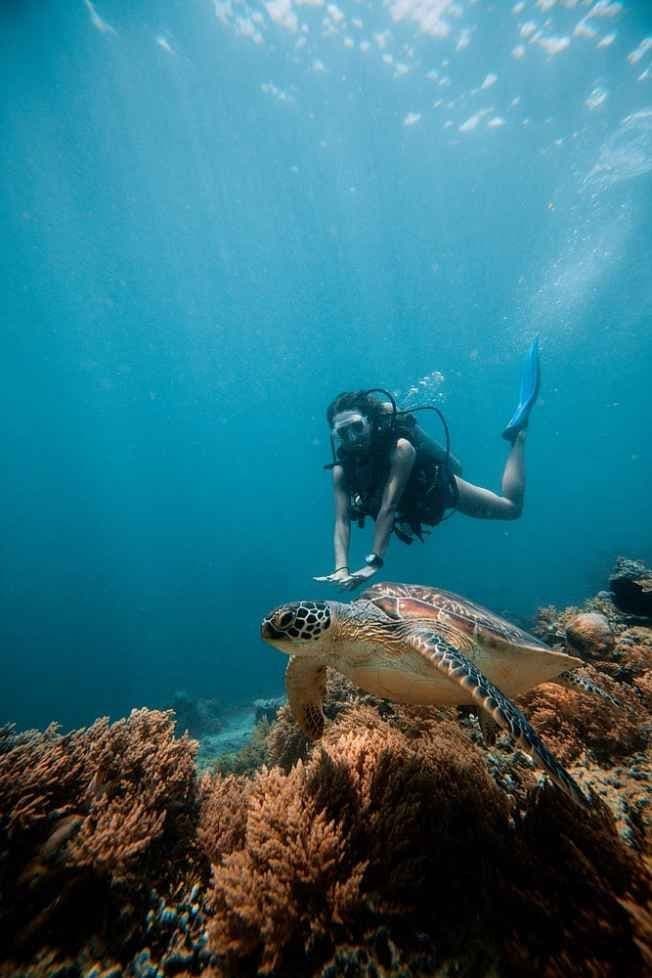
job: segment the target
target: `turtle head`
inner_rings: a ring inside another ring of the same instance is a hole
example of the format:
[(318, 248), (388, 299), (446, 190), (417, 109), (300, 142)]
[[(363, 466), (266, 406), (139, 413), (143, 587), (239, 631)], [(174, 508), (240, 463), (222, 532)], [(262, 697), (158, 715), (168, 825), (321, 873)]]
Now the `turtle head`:
[(261, 635), (262, 639), (285, 653), (293, 655), (310, 654), (311, 650), (317, 651), (320, 642), (329, 632), (334, 620), (333, 602), (301, 601), (280, 606), (265, 616), (261, 624)]

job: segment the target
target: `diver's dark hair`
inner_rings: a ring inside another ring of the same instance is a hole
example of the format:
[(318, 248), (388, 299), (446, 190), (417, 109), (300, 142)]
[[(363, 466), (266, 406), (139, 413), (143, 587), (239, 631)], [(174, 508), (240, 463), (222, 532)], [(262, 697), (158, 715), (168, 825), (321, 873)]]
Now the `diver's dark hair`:
[(381, 418), (386, 416), (386, 409), (381, 401), (373, 396), (367, 391), (344, 392), (340, 393), (328, 406), (326, 415), (329, 426), (332, 426), (335, 415), (343, 411), (358, 410), (370, 419), (372, 423), (376, 422)]

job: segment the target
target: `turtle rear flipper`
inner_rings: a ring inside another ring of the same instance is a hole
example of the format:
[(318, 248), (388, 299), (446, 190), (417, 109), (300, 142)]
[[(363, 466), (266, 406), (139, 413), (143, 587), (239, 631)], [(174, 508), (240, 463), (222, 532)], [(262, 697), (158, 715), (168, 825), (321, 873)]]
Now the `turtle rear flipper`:
[(312, 740), (317, 740), (322, 736), (325, 719), (322, 708), (326, 687), (326, 667), (323, 663), (299, 656), (291, 656), (286, 671), (285, 678), (289, 704), (293, 717), (306, 736)]
[(612, 705), (622, 709), (626, 706), (606, 690), (586, 677), (579, 674), (574, 671), (566, 671), (550, 681), (556, 684), (573, 690), (577, 690), (600, 697)]
[(564, 792), (577, 803), (585, 808), (591, 805), (579, 786), (545, 746), (533, 729), (524, 715), (465, 655), (435, 632), (425, 628), (415, 628), (405, 637), (407, 641), (440, 672), (467, 690), (473, 698), (498, 724), (509, 732), (519, 745), (532, 754), (535, 760)]

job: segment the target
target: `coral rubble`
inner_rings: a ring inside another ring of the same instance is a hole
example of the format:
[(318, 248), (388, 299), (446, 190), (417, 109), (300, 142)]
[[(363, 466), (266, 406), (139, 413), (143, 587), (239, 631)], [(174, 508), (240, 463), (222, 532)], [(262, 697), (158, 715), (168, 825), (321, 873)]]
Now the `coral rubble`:
[(652, 772), (650, 762), (652, 686), (652, 623), (633, 619), (604, 594), (580, 608), (541, 611), (536, 628), (552, 643), (570, 647), (586, 661), (581, 674), (605, 691), (605, 699), (590, 698), (579, 688), (542, 683), (519, 700), (534, 727), (595, 799), (587, 814), (546, 781), (504, 733), (488, 745), (472, 712), (392, 705), (357, 691), (338, 675), (329, 678), (324, 737), (310, 745), (283, 706), (273, 722), (263, 718), (249, 747), (203, 775), (196, 769), (196, 742), (175, 736), (172, 713), (141, 709), (113, 725), (105, 719), (72, 734), (0, 731), (0, 978), (162, 978), (166, 976), (351, 978), (646, 978), (652, 968)]
[(191, 737), (200, 738), (205, 736), (218, 734), (224, 728), (224, 708), (216, 698), (193, 698), (185, 690), (177, 690), (173, 696), (171, 706), (175, 714), (177, 729), (181, 731), (186, 731)]

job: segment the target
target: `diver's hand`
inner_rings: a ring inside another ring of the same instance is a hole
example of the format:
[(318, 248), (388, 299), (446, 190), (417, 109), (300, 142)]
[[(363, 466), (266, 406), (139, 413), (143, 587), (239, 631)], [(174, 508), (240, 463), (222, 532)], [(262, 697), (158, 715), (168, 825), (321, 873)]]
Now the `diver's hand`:
[(353, 590), (373, 576), (379, 568), (366, 565), (357, 571), (347, 576), (337, 584), (341, 590)]
[(337, 585), (350, 577), (350, 573), (348, 567), (342, 567), (328, 575), (322, 576), (316, 576), (312, 579), (320, 583), (332, 583)]

